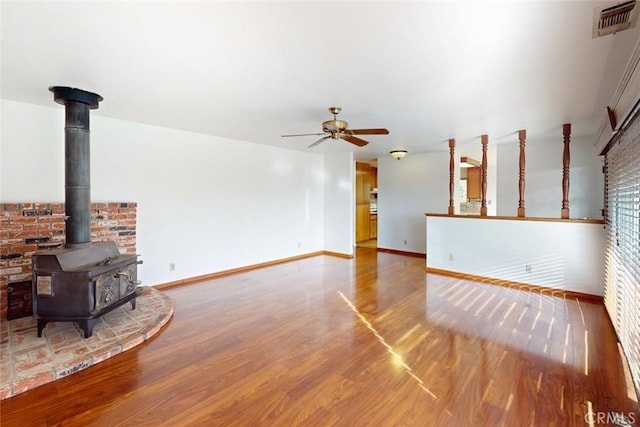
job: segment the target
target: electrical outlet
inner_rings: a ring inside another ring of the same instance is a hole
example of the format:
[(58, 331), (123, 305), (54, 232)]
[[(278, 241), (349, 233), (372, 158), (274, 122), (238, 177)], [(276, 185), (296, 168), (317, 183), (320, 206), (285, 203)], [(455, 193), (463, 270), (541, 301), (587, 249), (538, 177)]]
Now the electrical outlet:
[(176, 267), (176, 264), (174, 263), (170, 263), (169, 266), (169, 271), (175, 271)]
[(527, 273), (531, 273), (532, 271), (532, 266), (530, 265), (526, 265), (525, 268), (525, 272)]
[(455, 254), (451, 253), (449, 255), (449, 261), (454, 261), (454, 255)]
[(300, 248), (301, 248), (301, 242), (297, 242), (297, 247)]
[(406, 247), (407, 244), (407, 239), (403, 239), (405, 240), (403, 242)]

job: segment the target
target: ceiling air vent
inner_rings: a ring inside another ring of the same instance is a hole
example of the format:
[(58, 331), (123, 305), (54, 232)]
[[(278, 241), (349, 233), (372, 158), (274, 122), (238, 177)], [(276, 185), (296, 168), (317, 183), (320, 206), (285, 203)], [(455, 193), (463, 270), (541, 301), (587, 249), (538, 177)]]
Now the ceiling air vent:
[(599, 37), (618, 32), (632, 27), (633, 11), (637, 0), (630, 0), (608, 7), (600, 7), (595, 9), (594, 14), (593, 38)]

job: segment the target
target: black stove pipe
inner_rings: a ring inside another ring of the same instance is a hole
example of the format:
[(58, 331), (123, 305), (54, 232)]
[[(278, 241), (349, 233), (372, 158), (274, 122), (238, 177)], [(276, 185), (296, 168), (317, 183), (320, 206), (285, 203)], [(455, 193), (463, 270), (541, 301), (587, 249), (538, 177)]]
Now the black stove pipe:
[(65, 197), (66, 237), (65, 248), (77, 248), (91, 245), (90, 150), (89, 110), (98, 108), (98, 103), (104, 99), (100, 95), (79, 89), (59, 86), (53, 86), (48, 89), (54, 94), (54, 101), (65, 106)]

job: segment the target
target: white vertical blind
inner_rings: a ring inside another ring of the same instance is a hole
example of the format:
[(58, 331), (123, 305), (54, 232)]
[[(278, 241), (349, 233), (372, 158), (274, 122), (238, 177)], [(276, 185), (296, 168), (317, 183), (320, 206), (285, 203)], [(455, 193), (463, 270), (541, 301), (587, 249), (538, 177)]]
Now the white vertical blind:
[(606, 155), (605, 164), (605, 201), (607, 234), (605, 256), (605, 285), (604, 294), (605, 304), (628, 361), (636, 389), (640, 389), (640, 113), (636, 113), (632, 121), (626, 127)]

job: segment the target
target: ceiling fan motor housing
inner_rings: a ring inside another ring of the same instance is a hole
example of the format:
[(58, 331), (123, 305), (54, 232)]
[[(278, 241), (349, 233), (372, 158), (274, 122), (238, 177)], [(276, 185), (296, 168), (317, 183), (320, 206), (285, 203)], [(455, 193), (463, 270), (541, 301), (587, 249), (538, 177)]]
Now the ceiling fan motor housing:
[(334, 119), (335, 120), (330, 120), (323, 122), (323, 131), (330, 133), (333, 139), (339, 139), (340, 133), (347, 129), (348, 125), (346, 121)]

